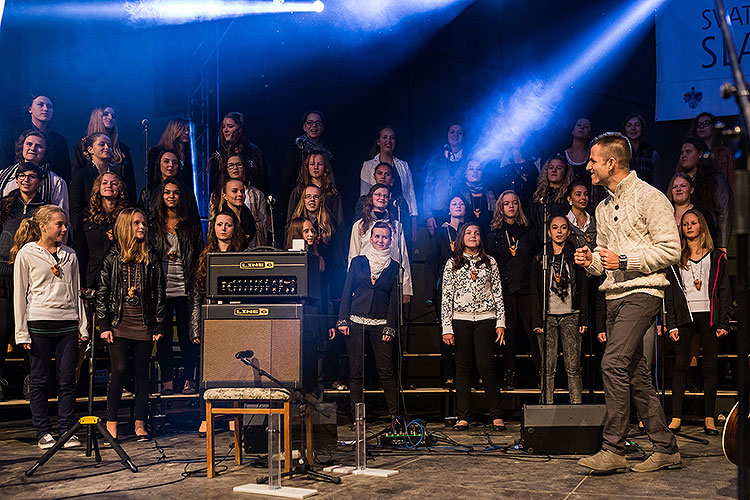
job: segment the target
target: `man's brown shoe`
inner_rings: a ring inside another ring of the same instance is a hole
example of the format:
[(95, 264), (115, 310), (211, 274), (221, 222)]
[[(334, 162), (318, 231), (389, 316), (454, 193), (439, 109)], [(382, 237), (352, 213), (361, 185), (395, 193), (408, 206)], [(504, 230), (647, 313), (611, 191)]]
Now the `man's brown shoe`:
[(595, 454), (578, 460), (578, 465), (591, 469), (598, 472), (607, 472), (624, 471), (627, 467), (626, 457), (617, 454), (608, 450), (602, 450)]
[(659, 452), (654, 452), (644, 461), (630, 467), (631, 470), (635, 472), (651, 472), (666, 468), (681, 468), (681, 458), (679, 452), (671, 454)]

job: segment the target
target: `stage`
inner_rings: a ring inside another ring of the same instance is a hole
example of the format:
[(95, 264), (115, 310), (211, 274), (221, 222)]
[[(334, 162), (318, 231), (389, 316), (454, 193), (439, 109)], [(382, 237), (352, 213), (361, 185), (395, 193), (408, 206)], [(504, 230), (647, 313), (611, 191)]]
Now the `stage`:
[[(473, 445), (472, 453), (453, 451), (447, 448), (419, 449), (415, 450), (370, 448), (373, 453), (367, 466), (399, 470), (399, 475), (387, 478), (344, 476), (340, 485), (297, 479), (285, 480), (283, 485), (318, 489), (319, 493), (315, 498), (358, 499), (428, 498), (432, 500), (461, 498), (568, 499), (705, 499), (737, 498), (737, 469), (722, 456), (720, 436), (710, 438), (710, 445), (704, 446), (678, 438), (684, 468), (647, 474), (627, 473), (592, 477), (576, 464), (577, 456), (531, 456), (519, 451), (481, 451), (488, 447), (512, 445), (520, 436), (519, 422), (511, 422), (506, 432), (484, 432), (479, 424), (460, 434), (434, 422), (429, 424), (429, 431), (442, 433), (463, 445)], [(234, 466), (231, 434), (225, 430), (217, 435), (216, 454), (220, 474), (211, 480), (205, 477), (205, 441), (195, 432), (173, 433), (150, 442), (138, 443), (126, 434), (122, 444), (140, 470), (133, 474), (121, 464), (111, 449), (102, 449), (103, 462), (98, 465), (81, 450), (61, 450), (30, 479), (23, 474), (41, 454), (35, 444), (34, 433), (28, 421), (3, 422), (0, 429), (0, 497), (5, 498), (43, 499), (84, 498), (192, 499), (263, 498), (231, 491), (234, 486), (252, 482), (266, 472), (255, 457), (246, 456), (242, 465)], [(333, 457), (337, 463), (354, 464), (353, 447), (339, 446), (335, 451), (318, 452), (318, 460), (323, 462)], [(339, 440), (350, 440), (354, 434), (349, 425), (339, 425)], [(684, 427), (688, 434), (704, 437), (700, 427)], [(636, 463), (641, 455), (636, 452), (629, 454), (629, 463)], [(638, 437), (635, 442), (648, 450), (648, 441)], [(370, 423), (367, 432), (381, 429), (377, 423)]]

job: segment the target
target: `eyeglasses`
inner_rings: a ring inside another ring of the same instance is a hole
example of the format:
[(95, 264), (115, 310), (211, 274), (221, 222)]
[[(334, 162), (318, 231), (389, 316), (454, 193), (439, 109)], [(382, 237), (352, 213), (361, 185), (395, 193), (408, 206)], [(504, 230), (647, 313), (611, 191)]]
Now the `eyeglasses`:
[(241, 163), (228, 163), (227, 166), (228, 169), (238, 169), (243, 167), (243, 164)]
[(40, 177), (35, 174), (30, 174), (20, 173), (16, 175), (17, 180), (22, 181), (27, 179), (31, 181), (38, 180), (39, 178)]
[(306, 120), (304, 124), (310, 127), (314, 125), (319, 127), (323, 125), (323, 122), (319, 120)]
[(304, 197), (305, 200), (319, 200), (321, 199), (321, 195), (319, 195), (305, 194)]
[(713, 123), (709, 120), (703, 120), (705, 121), (700, 121), (697, 123), (697, 127), (699, 128), (711, 126), (712, 124)]

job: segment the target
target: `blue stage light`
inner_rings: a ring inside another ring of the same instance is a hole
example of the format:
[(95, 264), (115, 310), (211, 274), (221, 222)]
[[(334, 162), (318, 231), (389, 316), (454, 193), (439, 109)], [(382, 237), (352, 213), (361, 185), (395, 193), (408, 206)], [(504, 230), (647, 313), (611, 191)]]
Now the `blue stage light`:
[(606, 15), (607, 22), (598, 23), (594, 28), (566, 50), (561, 52), (545, 71), (537, 72), (549, 74), (547, 78), (527, 78), (525, 83), (512, 82), (513, 87), (496, 93), (489, 102), (481, 106), (482, 112), (477, 112), (472, 128), (482, 130), (475, 151), (475, 158), (482, 162), (507, 157), (513, 149), (529, 143), (529, 138), (549, 124), (552, 119), (564, 112), (562, 103), (573, 101), (584, 84), (596, 79), (605, 79), (608, 75), (605, 66), (608, 58), (617, 48), (620, 59), (626, 49), (625, 40), (645, 33), (648, 19), (652, 19), (656, 11), (669, 0), (638, 0), (629, 3), (615, 15)]
[(407, 20), (413, 15), (432, 13), (459, 4), (468, 5), (475, 0), (337, 0), (334, 5), (338, 16), (333, 20), (335, 24), (360, 30), (375, 30), (385, 28), (391, 28)]
[(125, 2), (124, 6), (129, 20), (136, 23), (181, 24), (189, 22), (238, 17), (251, 14), (285, 13), (300, 12), (322, 12), (324, 6), (322, 1), (267, 1), (248, 1), (196, 0), (190, 1), (178, 0), (139, 0)]
[(207, 21), (224, 18), (233, 18), (253, 14), (297, 13), (302, 12), (318, 13), (324, 11), (323, 1), (246, 0), (128, 0), (126, 1), (110, 1), (86, 3), (78, 2), (52, 2), (14, 5), (13, 10), (17, 15), (29, 18), (45, 18), (114, 21), (130, 22), (141, 25), (160, 25), (181, 24), (197, 21)]
[(5, 0), (0, 0), (0, 25), (2, 24), (2, 20), (4, 12), (5, 2)]

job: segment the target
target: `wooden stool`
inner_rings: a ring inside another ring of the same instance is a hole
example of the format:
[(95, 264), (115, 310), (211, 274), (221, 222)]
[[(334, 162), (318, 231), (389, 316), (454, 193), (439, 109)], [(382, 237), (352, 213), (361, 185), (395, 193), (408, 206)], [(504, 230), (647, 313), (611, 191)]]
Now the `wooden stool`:
[[(240, 466), (242, 459), (242, 449), (240, 433), (241, 425), (240, 415), (264, 414), (268, 415), (276, 413), (282, 415), (282, 431), (284, 442), (284, 472), (290, 471), (292, 459), (292, 440), (290, 404), (292, 399), (290, 393), (284, 389), (264, 388), (215, 388), (206, 390), (203, 396), (206, 407), (207, 471), (207, 478), (215, 477), (215, 468), (214, 415), (233, 415), (234, 425), (235, 464)], [(306, 440), (308, 461), (312, 462), (312, 417), (309, 410), (306, 414)], [(214, 407), (216, 401), (232, 401), (233, 408)], [(243, 403), (266, 404), (268, 408), (244, 408)], [(272, 403), (283, 403), (282, 408), (272, 408)]]

